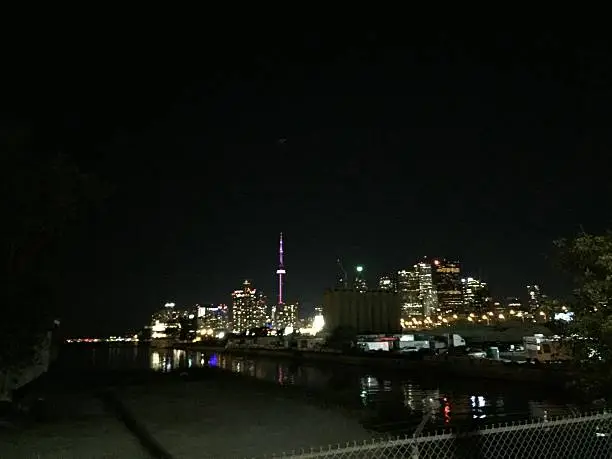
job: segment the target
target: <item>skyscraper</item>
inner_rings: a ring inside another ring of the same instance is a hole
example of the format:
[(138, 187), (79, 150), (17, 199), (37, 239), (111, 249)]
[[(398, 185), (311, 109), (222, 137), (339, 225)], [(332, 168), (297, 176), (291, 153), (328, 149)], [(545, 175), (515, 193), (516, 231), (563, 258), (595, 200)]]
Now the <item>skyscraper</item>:
[(402, 319), (407, 320), (413, 317), (419, 317), (424, 315), (424, 310), (423, 305), (419, 299), (419, 277), (416, 265), (412, 270), (402, 270), (398, 271), (396, 284), (401, 306)]
[(198, 305), (197, 307), (198, 329), (206, 331), (210, 331), (209, 334), (214, 332), (225, 331), (229, 329), (229, 313), (228, 308), (224, 303), (219, 305), (206, 305), (202, 306)]
[(466, 313), (476, 313), (480, 315), (488, 310), (490, 305), (491, 300), (487, 284), (477, 279), (470, 277), (461, 279), (463, 296), (463, 301)]
[(179, 324), (181, 313), (175, 306), (175, 302), (167, 302), (162, 309), (155, 312), (152, 316), (151, 325), (152, 337), (153, 339), (160, 338), (177, 338), (180, 330)]
[(423, 309), (423, 315), (427, 317), (435, 313), (439, 310), (438, 298), (433, 281), (432, 270), (432, 265), (425, 262), (419, 262), (414, 268), (417, 273), (419, 282), (419, 300)]
[(528, 299), (528, 307), (530, 312), (537, 310), (541, 306), (543, 297), (539, 286), (534, 284), (534, 285), (527, 285)]
[(285, 302), (280, 310), (277, 311), (276, 319), (274, 325), (276, 329), (283, 330), (289, 327), (297, 328), (298, 320), (298, 304), (290, 302)]
[(458, 261), (438, 260), (434, 260), (433, 265), (433, 279), (437, 294), (439, 307), (443, 312), (461, 313), (465, 312), (463, 301), (463, 296), (461, 279), (460, 274), (460, 264)]
[(379, 289), (385, 291), (395, 291), (395, 285), (391, 277), (387, 276), (381, 276), (379, 280)]
[(249, 280), (245, 280), (241, 289), (235, 290), (232, 294), (233, 303), (232, 306), (232, 327), (235, 332), (242, 332), (254, 328), (265, 327), (267, 319), (265, 298), (262, 293), (253, 288)]

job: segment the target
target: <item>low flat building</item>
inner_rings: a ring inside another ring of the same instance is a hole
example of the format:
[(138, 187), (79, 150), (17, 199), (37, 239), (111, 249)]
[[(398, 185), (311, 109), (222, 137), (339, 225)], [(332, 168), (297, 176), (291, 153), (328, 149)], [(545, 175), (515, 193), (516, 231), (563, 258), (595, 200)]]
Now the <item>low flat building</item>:
[(401, 311), (399, 297), (394, 291), (373, 290), (362, 292), (352, 289), (334, 289), (324, 292), (323, 314), (325, 318), (326, 328), (330, 332), (339, 327), (344, 327), (352, 329), (359, 334), (374, 334), (401, 333), (400, 317)]

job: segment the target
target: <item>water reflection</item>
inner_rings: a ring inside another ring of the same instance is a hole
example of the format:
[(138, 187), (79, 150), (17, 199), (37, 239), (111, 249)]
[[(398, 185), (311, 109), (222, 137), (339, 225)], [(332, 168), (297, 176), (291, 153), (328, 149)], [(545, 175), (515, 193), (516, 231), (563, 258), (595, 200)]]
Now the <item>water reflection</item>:
[(306, 387), (314, 391), (322, 391), (326, 396), (358, 413), (361, 419), (367, 418), (367, 426), (390, 433), (412, 433), (425, 416), (428, 420), (428, 428), (465, 422), (487, 423), (530, 418), (544, 419), (572, 413), (573, 407), (569, 407), (563, 402), (553, 401), (548, 393), (538, 393), (533, 389), (525, 390), (507, 383), (494, 384), (476, 381), (462, 381), (453, 378), (418, 380), (391, 372), (366, 371), (357, 367), (340, 367), (336, 365), (306, 364), (263, 358), (250, 358), (211, 353), (123, 345), (123, 346), (70, 347), (61, 357), (66, 368), (83, 368), (100, 370), (113, 369), (140, 369), (149, 368), (158, 372), (168, 372), (193, 368), (214, 367), (282, 385), (294, 385)]
[(470, 398), (473, 415), (473, 419), (482, 419), (486, 418), (485, 407), (488, 405), (483, 395), (478, 396), (471, 396)]
[(422, 414), (427, 414), (434, 418), (442, 406), (441, 403), (441, 398), (439, 389), (427, 390), (415, 385), (412, 383), (402, 383), (403, 399), (403, 405), (411, 412)]
[(470, 390), (471, 384), (462, 389), (457, 386), (458, 382), (450, 381), (433, 382), (431, 388), (411, 381), (399, 380), (389, 376), (383, 377), (370, 373), (364, 373), (358, 368), (344, 368), (340, 371), (335, 367), (304, 365), (262, 358), (250, 358), (211, 353), (187, 352), (180, 350), (150, 350), (150, 368), (156, 371), (167, 372), (180, 369), (196, 367), (215, 367), (263, 380), (267, 380), (282, 385), (295, 385), (324, 390), (328, 393), (336, 394), (349, 404), (352, 399), (356, 405), (368, 411), (379, 424), (405, 422), (409, 419), (421, 420), (425, 415), (431, 422), (440, 426), (460, 421), (490, 422), (500, 418), (524, 418), (528, 417), (545, 419), (552, 414), (557, 415), (567, 413), (566, 406), (546, 401), (528, 398), (523, 390), (507, 385), (497, 391), (486, 389), (481, 392)]
[(156, 371), (163, 372), (170, 372), (177, 369), (193, 367), (193, 356), (187, 356), (184, 350), (171, 350), (164, 351), (152, 350), (150, 354), (150, 368)]

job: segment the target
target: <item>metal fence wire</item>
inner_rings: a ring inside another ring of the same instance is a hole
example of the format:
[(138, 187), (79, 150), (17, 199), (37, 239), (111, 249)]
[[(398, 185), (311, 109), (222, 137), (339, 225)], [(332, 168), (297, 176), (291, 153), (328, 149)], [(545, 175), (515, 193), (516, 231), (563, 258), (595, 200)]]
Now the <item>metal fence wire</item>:
[(481, 427), (476, 431), (446, 431), (438, 433), (374, 441), (358, 444), (337, 445), (303, 451), (295, 451), (267, 457), (305, 459), (332, 458), (398, 458), (421, 459), (462, 458), (542, 458), (612, 458), (612, 413), (603, 412), (543, 421), (527, 421)]

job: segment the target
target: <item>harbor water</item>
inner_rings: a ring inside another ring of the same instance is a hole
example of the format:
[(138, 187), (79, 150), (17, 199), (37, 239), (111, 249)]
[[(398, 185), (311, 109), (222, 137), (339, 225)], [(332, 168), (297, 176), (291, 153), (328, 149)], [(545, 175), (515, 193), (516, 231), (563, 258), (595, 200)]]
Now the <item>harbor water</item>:
[(426, 430), (469, 424), (490, 424), (526, 419), (547, 419), (563, 415), (569, 415), (585, 409), (568, 399), (566, 394), (520, 383), (467, 380), (448, 377), (430, 376), (416, 372), (379, 371), (351, 366), (314, 362), (302, 363), (268, 357), (247, 357), (218, 353), (156, 348), (141, 344), (69, 344), (62, 349), (58, 363), (63, 372), (70, 372), (76, 376), (81, 370), (112, 371), (121, 370), (129, 375), (130, 370), (138, 371), (147, 370), (160, 373), (183, 372), (203, 367), (212, 367), (242, 375), (246, 383), (253, 378), (282, 386), (294, 386), (332, 399), (369, 429), (389, 434), (410, 434), (426, 418)]

